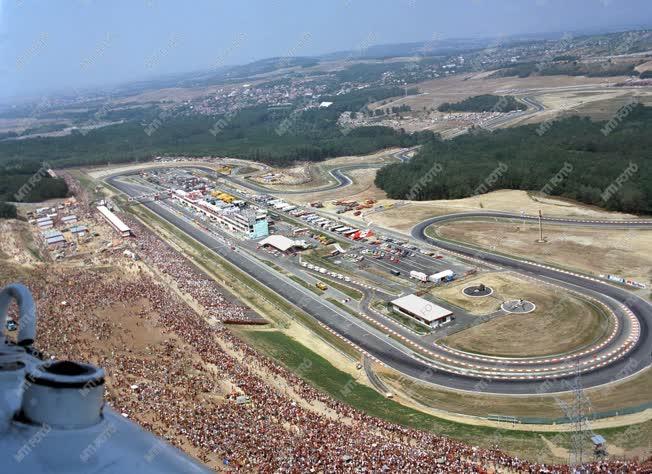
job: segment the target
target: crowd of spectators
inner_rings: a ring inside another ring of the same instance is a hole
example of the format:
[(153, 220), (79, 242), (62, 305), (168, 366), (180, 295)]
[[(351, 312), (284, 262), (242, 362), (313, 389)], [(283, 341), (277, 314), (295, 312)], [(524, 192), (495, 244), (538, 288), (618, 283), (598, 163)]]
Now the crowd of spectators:
[(138, 221), (125, 215), (120, 217), (130, 226), (136, 238), (137, 254), (163, 273), (169, 275), (181, 290), (192, 297), (201, 304), (211, 316), (217, 320), (228, 323), (266, 323), (264, 319), (254, 311), (243, 305), (235, 303), (224, 295), (224, 289), (209, 277), (149, 230)]
[(80, 218), (86, 218), (91, 216), (94, 208), (91, 205), (89, 194), (87, 190), (82, 186), (79, 181), (72, 176), (70, 172), (61, 170), (57, 170), (57, 176), (63, 178), (66, 183), (70, 194), (76, 198), (77, 204), (76, 212)]

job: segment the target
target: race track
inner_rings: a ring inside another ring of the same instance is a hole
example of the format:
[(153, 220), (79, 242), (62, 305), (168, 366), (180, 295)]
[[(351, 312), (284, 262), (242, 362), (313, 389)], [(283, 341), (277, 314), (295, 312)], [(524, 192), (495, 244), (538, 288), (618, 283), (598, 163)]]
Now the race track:
[[(481, 356), (461, 352), (437, 345), (427, 345), (407, 333), (403, 344), (369, 324), (355, 318), (242, 252), (233, 251), (221, 241), (188, 220), (181, 217), (160, 202), (148, 202), (143, 205), (231, 263), (251, 275), (255, 275), (258, 281), (309, 314), (332, 332), (347, 340), (374, 359), (395, 369), (410, 377), (455, 389), (510, 394), (525, 394), (558, 392), (572, 389), (568, 382), (579, 369), (582, 373), (582, 382), (585, 387), (599, 386), (623, 378), (641, 370), (649, 364), (652, 345), (649, 328), (652, 323), (652, 309), (649, 304), (625, 289), (594, 279), (541, 265), (470, 248), (463, 245), (435, 240), (425, 234), (425, 230), (430, 224), (472, 217), (507, 219), (535, 219), (535, 217), (491, 212), (467, 213), (436, 217), (420, 223), (412, 229), (412, 238), (468, 258), (478, 259), (581, 294), (606, 306), (617, 322), (613, 333), (605, 343), (562, 357), (510, 359)], [(547, 219), (560, 224), (632, 227), (652, 227), (652, 222), (569, 221), (562, 219)], [(112, 176), (106, 179), (108, 184), (131, 196), (141, 195), (145, 190)], [(242, 184), (256, 190), (247, 182)], [(346, 186), (344, 178), (339, 185)]]

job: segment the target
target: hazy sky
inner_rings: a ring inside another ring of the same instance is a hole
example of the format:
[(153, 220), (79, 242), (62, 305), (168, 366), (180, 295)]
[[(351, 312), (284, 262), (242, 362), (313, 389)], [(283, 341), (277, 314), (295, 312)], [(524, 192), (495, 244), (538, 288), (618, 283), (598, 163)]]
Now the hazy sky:
[(177, 72), (197, 70), (220, 65), (236, 64), (272, 56), (299, 56), (362, 48), (368, 45), (426, 40), (433, 38), (482, 37), (541, 32), (567, 32), (600, 27), (650, 26), (652, 22), (652, 0), (287, 0), (241, 0), (237, 1), (207, 0), (52, 0), (48, 1), (0, 0), (0, 96), (36, 95), (48, 90), (70, 89), (95, 84), (107, 84)]

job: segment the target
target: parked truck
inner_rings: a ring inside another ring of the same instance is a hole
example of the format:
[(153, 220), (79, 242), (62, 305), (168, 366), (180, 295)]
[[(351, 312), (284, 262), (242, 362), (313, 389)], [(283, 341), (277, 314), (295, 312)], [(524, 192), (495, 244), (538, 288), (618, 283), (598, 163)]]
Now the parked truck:
[(410, 278), (415, 279), (416, 279), (422, 282), (426, 282), (428, 280), (428, 276), (425, 273), (416, 271), (412, 270), (414, 271), (410, 271)]

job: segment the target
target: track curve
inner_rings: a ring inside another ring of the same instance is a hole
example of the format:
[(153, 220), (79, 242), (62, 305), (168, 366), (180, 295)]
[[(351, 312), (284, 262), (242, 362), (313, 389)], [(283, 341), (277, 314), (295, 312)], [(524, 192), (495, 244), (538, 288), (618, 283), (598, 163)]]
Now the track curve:
[[(354, 182), (346, 173), (350, 171), (366, 169), (380, 169), (389, 163), (360, 163), (362, 164), (346, 165), (337, 167), (329, 170), (329, 174), (336, 182), (332, 184), (307, 190), (277, 190), (254, 183), (245, 179), (241, 179), (235, 176), (227, 175), (221, 176), (225, 179), (239, 184), (257, 192), (266, 194), (285, 195), (310, 194), (325, 191), (329, 191), (349, 186)], [(408, 161), (410, 158), (407, 154), (417, 147), (403, 149), (391, 155), (402, 162)]]
[[(604, 383), (620, 379), (649, 365), (652, 351), (652, 339), (649, 334), (652, 323), (652, 305), (627, 290), (595, 278), (520, 259), (496, 254), (454, 242), (444, 241), (425, 234), (426, 229), (434, 224), (474, 218), (483, 218), (536, 221), (539, 217), (501, 212), (470, 212), (434, 217), (423, 221), (412, 228), (411, 233), (413, 238), (456, 254), (503, 267), (531, 277), (542, 279), (597, 300), (609, 307), (618, 319), (619, 327), (617, 333), (612, 334), (607, 344), (596, 350), (572, 358), (585, 367), (584, 383), (588, 385), (601, 385), (597, 382), (602, 379)], [(545, 218), (547, 222), (565, 225), (628, 228), (652, 228), (652, 220), (642, 220), (618, 221), (556, 218)], [(618, 343), (622, 349), (620, 357), (614, 358)], [(558, 362), (569, 366), (558, 357)], [(490, 358), (482, 357), (484, 361)]]

